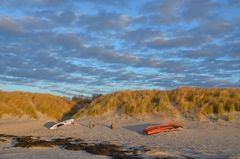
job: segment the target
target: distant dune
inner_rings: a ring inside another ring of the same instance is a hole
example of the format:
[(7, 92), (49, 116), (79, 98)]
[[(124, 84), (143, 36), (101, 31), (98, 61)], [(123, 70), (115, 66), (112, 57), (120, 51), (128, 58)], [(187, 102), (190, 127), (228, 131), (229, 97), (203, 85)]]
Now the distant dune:
[(95, 97), (90, 99), (80, 96), (82, 98), (74, 97), (73, 100), (48, 94), (44, 94), (24, 92), (8, 92), (0, 91), (0, 117), (6, 114), (20, 117), (25, 115), (34, 118), (38, 118), (44, 116), (57, 119), (61, 119), (65, 117), (72, 117), (77, 118), (85, 116), (101, 115), (109, 113), (116, 114), (139, 115), (145, 113), (157, 115), (160, 117), (176, 117), (180, 116), (193, 119), (199, 120), (211, 115), (216, 119), (223, 118), (226, 120), (230, 120), (234, 119), (233, 112), (240, 112), (240, 88), (205, 88), (181, 87), (176, 89), (163, 91), (159, 90), (129, 90), (119, 91), (112, 93)]
[(0, 117), (4, 115), (10, 115), (20, 117), (24, 116), (28, 116), (34, 118), (38, 118), (42, 116), (50, 117), (51, 118), (60, 119), (63, 115), (65, 113), (69, 112), (74, 104), (76, 103), (64, 97), (60, 97), (49, 94), (32, 93), (28, 92), (20, 92), (16, 91), (14, 92), (10, 92), (0, 91)]

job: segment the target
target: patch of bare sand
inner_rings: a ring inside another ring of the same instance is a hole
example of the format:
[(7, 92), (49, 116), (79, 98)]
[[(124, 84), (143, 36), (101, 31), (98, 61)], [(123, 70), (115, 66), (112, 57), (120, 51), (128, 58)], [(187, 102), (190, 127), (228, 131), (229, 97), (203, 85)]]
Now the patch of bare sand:
[[(174, 157), (183, 156), (191, 156), (197, 158), (204, 158), (235, 157), (240, 156), (240, 124), (239, 119), (233, 122), (217, 121), (219, 122), (204, 121), (200, 122), (181, 119), (177, 119), (184, 123), (184, 129), (179, 131), (162, 133), (148, 136), (142, 134), (142, 130), (149, 125), (169, 121), (173, 119), (162, 120), (148, 116), (134, 117), (136, 118), (128, 117), (122, 117), (117, 116), (113, 117), (101, 117), (80, 119), (73, 125), (65, 126), (55, 130), (48, 130), (48, 123), (52, 121), (48, 119), (40, 119), (38, 120), (26, 118), (21, 119), (13, 118), (8, 118), (0, 119), (0, 134), (10, 134), (20, 136), (25, 136), (29, 135), (34, 136), (40, 136), (44, 138), (69, 137), (73, 137), (82, 139), (88, 142), (109, 142), (117, 145), (141, 147), (145, 147), (151, 150), (146, 154), (149, 156), (170, 156)], [(27, 155), (41, 154), (47, 151), (51, 157), (51, 153), (61, 154), (62, 150), (50, 149), (45, 150), (30, 150), (33, 152)], [(116, 128), (111, 130), (110, 126), (113, 119), (116, 124)], [(95, 124), (95, 128), (89, 128), (90, 121)], [(8, 154), (7, 151), (3, 151), (1, 147), (0, 153)], [(18, 150), (14, 148), (15, 153), (19, 153)], [(0, 142), (1, 145), (4, 144)]]

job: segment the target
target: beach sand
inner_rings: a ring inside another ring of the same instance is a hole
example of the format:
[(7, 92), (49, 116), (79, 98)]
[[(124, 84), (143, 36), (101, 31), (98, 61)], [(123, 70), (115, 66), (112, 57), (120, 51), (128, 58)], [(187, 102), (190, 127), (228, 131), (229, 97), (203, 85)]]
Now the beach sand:
[[(236, 120), (231, 122), (222, 121), (222, 120), (215, 122), (207, 120), (201, 122), (182, 119), (177, 119), (184, 124), (184, 128), (178, 131), (168, 132), (151, 135), (146, 135), (142, 134), (142, 130), (148, 125), (171, 121), (173, 119), (168, 119), (162, 120), (151, 116), (131, 117), (110, 117), (104, 116), (101, 117), (78, 119), (74, 125), (69, 125), (61, 127), (55, 130), (49, 130), (50, 123), (56, 121), (44, 118), (36, 120), (37, 119), (7, 117), (0, 119), (0, 134), (9, 134), (19, 136), (37, 136), (43, 139), (50, 139), (58, 137), (63, 138), (71, 137), (81, 139), (89, 143), (110, 143), (129, 148), (139, 148), (143, 147), (149, 150), (143, 155), (148, 158), (161, 157), (185, 158), (189, 157), (196, 158), (240, 158), (240, 120)], [(0, 158), (81, 158), (111, 158), (107, 156), (97, 155), (90, 154), (84, 151), (71, 151), (59, 148), (60, 147), (46, 148), (26, 148), (12, 147), (13, 143), (12, 139), (0, 138), (7, 141), (0, 141)], [(115, 130), (110, 128), (111, 123), (114, 119), (116, 126)], [(89, 128), (90, 121), (95, 124), (95, 128)]]

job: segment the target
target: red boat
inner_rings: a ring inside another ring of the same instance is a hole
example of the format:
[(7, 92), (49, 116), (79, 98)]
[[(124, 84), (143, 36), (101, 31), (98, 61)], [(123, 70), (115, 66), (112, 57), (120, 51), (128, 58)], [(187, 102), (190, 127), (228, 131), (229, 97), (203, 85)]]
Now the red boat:
[(169, 131), (173, 131), (179, 129), (179, 128), (183, 128), (183, 124), (175, 122), (171, 122), (164, 124), (160, 124), (149, 126), (146, 128), (145, 128), (143, 132), (147, 134), (148, 135), (149, 135), (157, 133)]

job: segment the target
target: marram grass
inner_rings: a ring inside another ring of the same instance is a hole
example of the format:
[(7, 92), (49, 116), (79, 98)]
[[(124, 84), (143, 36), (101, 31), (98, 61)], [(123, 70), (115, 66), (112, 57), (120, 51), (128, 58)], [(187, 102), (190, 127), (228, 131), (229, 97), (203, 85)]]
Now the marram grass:
[[(178, 116), (189, 117), (197, 119), (203, 118), (211, 114), (215, 114), (216, 116), (220, 116), (224, 114), (229, 114), (240, 111), (240, 88), (204, 88), (184, 87), (180, 87), (173, 90), (160, 91), (162, 90), (128, 90), (120, 91), (96, 97), (89, 100), (83, 99), (73, 100), (48, 94), (44, 94), (24, 92), (8, 92), (0, 91), (0, 117), (6, 114), (20, 117), (25, 115), (34, 118), (38, 118), (42, 115), (56, 119), (60, 119), (67, 115), (71, 117), (78, 118), (84, 116), (89, 116), (102, 115), (108, 113), (133, 115), (137, 115), (146, 113), (151, 114), (159, 114), (159, 116)], [(233, 119), (233, 115), (227, 115), (229, 120)]]

